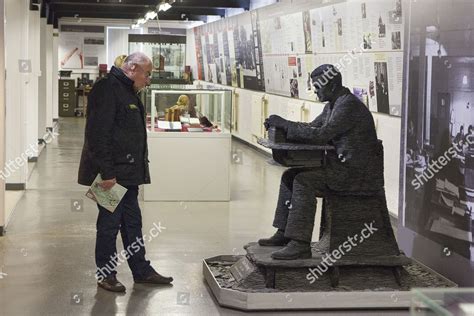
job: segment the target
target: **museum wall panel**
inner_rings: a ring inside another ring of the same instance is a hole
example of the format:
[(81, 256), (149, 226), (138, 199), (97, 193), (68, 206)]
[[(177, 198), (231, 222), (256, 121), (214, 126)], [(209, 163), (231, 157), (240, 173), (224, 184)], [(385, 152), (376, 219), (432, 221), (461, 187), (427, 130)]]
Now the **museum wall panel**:
[[(238, 56), (243, 48), (242, 38), (246, 37), (249, 41), (257, 36), (256, 25), (252, 25), (252, 13), (248, 12), (241, 16), (233, 17), (212, 23), (187, 32), (187, 44), (194, 42), (197, 55), (193, 58), (186, 61), (192, 65), (194, 77), (205, 81), (234, 87), (236, 92), (235, 103), (236, 125), (233, 131), (233, 135), (262, 149), (268, 151), (256, 143), (256, 138), (262, 136), (260, 132), (254, 125), (259, 119), (263, 123), (264, 117), (259, 113), (277, 114), (288, 119), (298, 121), (310, 121), (322, 112), (323, 104), (311, 101), (316, 97), (306, 90), (307, 74), (318, 64), (325, 62), (337, 63), (344, 55), (344, 50), (350, 50), (350, 45), (364, 44), (364, 34), (356, 34), (351, 41), (339, 35), (337, 27), (339, 18), (328, 22), (331, 28), (323, 47), (322, 43), (317, 44), (315, 39), (323, 35), (320, 30), (305, 36), (304, 25), (309, 22), (303, 18), (309, 15), (310, 30), (315, 31), (314, 24), (321, 24), (321, 17), (333, 16), (332, 10), (342, 8), (339, 13), (344, 36), (354, 28), (365, 29), (374, 39), (373, 48), (367, 49), (368, 53), (361, 54), (342, 71), (345, 84), (352, 88), (354, 93), (359, 95), (373, 112), (379, 138), (383, 140), (385, 149), (385, 178), (388, 206), (392, 215), (398, 216), (400, 118), (401, 92), (402, 48), (388, 40), (388, 31), (399, 32), (403, 28), (402, 13), (397, 11), (396, 1), (384, 1), (376, 5), (373, 1), (355, 1), (349, 9), (344, 1), (338, 1), (321, 9), (314, 8), (322, 5), (317, 1), (282, 1), (281, 3), (258, 10), (258, 26), (262, 36), (261, 41), (264, 86), (263, 91), (259, 92), (252, 88), (258, 80), (258, 55), (248, 57), (249, 61), (245, 61), (245, 54)], [(377, 100), (376, 86), (371, 97), (369, 87), (372, 77), (376, 78), (377, 67), (382, 67), (379, 73), (393, 72), (389, 77), (394, 79), (392, 94), (379, 94), (379, 99), (385, 96), (400, 100), (389, 105), (396, 105), (396, 110), (389, 117), (390, 108), (386, 111), (379, 111), (376, 105), (370, 103)], [(351, 83), (359, 72), (362, 78), (367, 78), (367, 87), (359, 89)], [(273, 78), (274, 84), (267, 85), (271, 81), (267, 76), (275, 76), (280, 68), (283, 78)], [(357, 7), (361, 14), (360, 18), (352, 17), (351, 7)], [(289, 83), (291, 79), (298, 88), (298, 92), (291, 93)], [(386, 15), (375, 16), (377, 12), (385, 12)], [(390, 54), (380, 53), (385, 50), (391, 50)], [(282, 62), (270, 65), (270, 61), (278, 61)], [(242, 70), (237, 71), (240, 62)], [(400, 34), (400, 46), (402, 42), (402, 34)], [(255, 105), (264, 109), (254, 109)], [(280, 30), (271, 30), (276, 26)], [(362, 21), (370, 18), (371, 22)], [(266, 32), (261, 30), (267, 26)], [(212, 59), (216, 63), (208, 63)], [(381, 31), (384, 37), (379, 37)], [(234, 27), (240, 30), (235, 32)]]
[(403, 119), (402, 160), (399, 238), (403, 251), (461, 285), (474, 285), (473, 261), (474, 255), (473, 225), (474, 191), (474, 57), (474, 37), (471, 24), (474, 5), (471, 1), (442, 2), (430, 0), (410, 1), (409, 14), (409, 38), (405, 52), (406, 65), (404, 85), (405, 99)]

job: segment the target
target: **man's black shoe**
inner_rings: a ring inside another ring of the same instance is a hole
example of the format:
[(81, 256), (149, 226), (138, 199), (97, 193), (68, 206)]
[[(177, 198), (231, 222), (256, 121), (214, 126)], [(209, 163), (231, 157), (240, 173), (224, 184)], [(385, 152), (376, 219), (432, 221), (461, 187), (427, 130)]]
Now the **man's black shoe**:
[(286, 247), (280, 250), (273, 252), (271, 255), (272, 259), (283, 260), (308, 259), (312, 257), (312, 255), (310, 243), (296, 240), (291, 240)]
[(284, 231), (280, 230), (279, 230), (271, 237), (258, 240), (258, 244), (261, 246), (285, 246), (289, 243), (291, 239), (284, 237)]
[(170, 284), (173, 280), (173, 278), (171, 277), (167, 277), (163, 276), (156, 272), (152, 272), (146, 277), (142, 279), (134, 279), (134, 282), (137, 283), (159, 284)]
[(117, 279), (115, 275), (109, 275), (109, 276), (101, 281), (97, 281), (98, 286), (108, 291), (115, 292), (125, 292), (126, 290), (125, 286), (120, 282)]

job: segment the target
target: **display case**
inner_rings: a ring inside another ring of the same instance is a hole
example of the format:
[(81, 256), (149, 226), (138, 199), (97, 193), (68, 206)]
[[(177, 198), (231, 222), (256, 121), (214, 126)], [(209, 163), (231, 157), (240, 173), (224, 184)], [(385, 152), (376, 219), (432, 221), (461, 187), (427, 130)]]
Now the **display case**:
[(474, 289), (464, 288), (457, 288), (451, 289), (443, 288), (431, 289), (413, 289), (412, 292), (413, 293), (410, 314), (423, 316), (428, 315), (441, 315), (445, 316), (452, 315), (474, 315)]
[(151, 183), (144, 186), (143, 195), (145, 201), (230, 201), (231, 130), (232, 90), (224, 89), (211, 89), (201, 86), (185, 86), (153, 85), (142, 96), (145, 100), (147, 112), (148, 145), (150, 165)]
[[(186, 126), (190, 121), (194, 121), (193, 127), (198, 127), (194, 119), (198, 119), (203, 132), (223, 132), (230, 133), (232, 128), (231, 124), (232, 120), (232, 90), (228, 89), (217, 89), (209, 86), (195, 85), (151, 85), (142, 95), (142, 100), (146, 108), (147, 114), (147, 127), (150, 132), (162, 132), (163, 130), (159, 125), (159, 121), (168, 121), (179, 122), (183, 121), (184, 126), (181, 131), (187, 131)], [(195, 128), (191, 131), (200, 131)], [(150, 124), (154, 121), (154, 127)]]
[(129, 34), (129, 53), (136, 52), (143, 52), (153, 61), (152, 79), (152, 83), (186, 83), (189, 79), (185, 71), (186, 41), (186, 36), (179, 36), (155, 34)]

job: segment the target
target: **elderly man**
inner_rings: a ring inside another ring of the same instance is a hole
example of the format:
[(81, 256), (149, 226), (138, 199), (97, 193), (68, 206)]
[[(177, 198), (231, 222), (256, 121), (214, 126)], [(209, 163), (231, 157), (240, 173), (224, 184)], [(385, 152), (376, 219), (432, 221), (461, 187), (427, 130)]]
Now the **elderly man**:
[(117, 255), (116, 244), (116, 237), (120, 229), (127, 261), (132, 272), (135, 283), (169, 284), (174, 280), (170, 277), (163, 277), (152, 268), (149, 261), (145, 259), (145, 251), (142, 233), (142, 219), (137, 197), (139, 185), (150, 183), (144, 106), (136, 93), (149, 85), (152, 68), (151, 60), (142, 53), (133, 53), (126, 58), (121, 68), (112, 67), (107, 77), (97, 82), (90, 93), (84, 144), (80, 165), (78, 183), (90, 186), (99, 172), (103, 180), (101, 185), (104, 190), (109, 190), (117, 183), (127, 188), (127, 192), (113, 213), (99, 205), (95, 254), (97, 269), (98, 285), (107, 291), (124, 292), (126, 288), (116, 278)]
[(312, 123), (290, 122), (276, 115), (271, 115), (264, 124), (267, 129), (272, 126), (285, 130), (287, 138), (290, 142), (306, 143), (335, 146), (336, 151), (326, 153), (326, 165), (321, 168), (291, 168), (285, 171), (282, 175), (278, 200), (273, 225), (278, 230), (272, 237), (258, 240), (261, 246), (286, 246), (280, 250), (272, 253), (272, 258), (283, 260), (310, 258), (312, 254), (310, 245), (314, 224), (316, 205), (316, 196), (322, 197), (326, 195), (329, 190), (346, 192), (355, 191), (379, 191), (383, 186), (383, 178), (374, 176), (382, 167), (376, 157), (377, 147), (377, 138), (373, 118), (366, 106), (346, 88), (342, 86), (342, 77), (340, 73), (334, 66), (326, 64), (320, 66), (313, 71), (311, 75), (312, 82), (319, 101), (327, 103), (322, 113)]

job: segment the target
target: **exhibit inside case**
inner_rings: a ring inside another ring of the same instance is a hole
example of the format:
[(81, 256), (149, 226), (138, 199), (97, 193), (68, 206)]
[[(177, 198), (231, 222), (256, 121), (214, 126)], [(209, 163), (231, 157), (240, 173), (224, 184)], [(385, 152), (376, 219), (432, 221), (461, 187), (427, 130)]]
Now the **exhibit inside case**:
[(474, 315), (474, 289), (451, 289), (441, 288), (439, 289), (413, 289), (412, 292), (413, 293), (410, 311), (410, 315), (438, 315), (442, 316), (455, 315)]
[[(232, 98), (232, 90), (228, 89), (218, 89), (209, 86), (191, 85), (151, 85), (142, 96), (147, 112), (147, 128), (149, 132), (177, 131), (188, 132), (220, 132), (231, 133)], [(151, 122), (154, 122), (153, 127)]]

